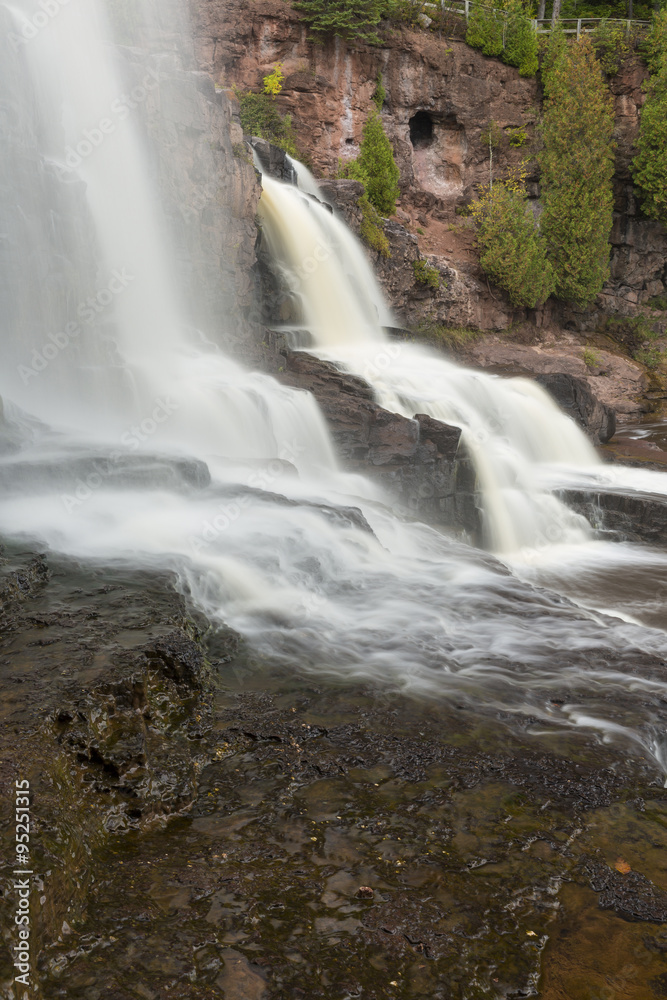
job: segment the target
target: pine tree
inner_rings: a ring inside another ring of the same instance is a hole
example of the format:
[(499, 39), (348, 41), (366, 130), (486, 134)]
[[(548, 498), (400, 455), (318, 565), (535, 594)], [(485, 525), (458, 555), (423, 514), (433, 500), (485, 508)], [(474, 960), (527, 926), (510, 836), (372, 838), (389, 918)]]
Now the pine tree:
[(643, 46), (643, 54), (652, 75), (646, 87), (647, 95), (641, 114), (639, 136), (637, 142), (638, 153), (633, 162), (633, 177), (638, 187), (642, 207), (646, 214), (667, 226), (667, 10), (654, 15), (652, 28)]
[(474, 4), (470, 14), (466, 35), (467, 44), (482, 51), (486, 56), (499, 56), (503, 50), (503, 27), (504, 15), (500, 12), (481, 4)]
[(642, 209), (650, 217), (667, 226), (667, 64), (657, 76), (650, 80), (647, 90), (647, 97), (641, 112), (640, 128), (637, 146), (638, 153), (633, 162), (633, 176), (639, 190)]
[(560, 298), (583, 304), (590, 303), (601, 289), (608, 276), (613, 203), (612, 180), (614, 168), (612, 139), (614, 124), (612, 102), (590, 39), (585, 36), (568, 44), (557, 30), (549, 47), (543, 70), (545, 93), (545, 111), (542, 131), (544, 146), (540, 159), (544, 208), (540, 224), (548, 245), (555, 278), (555, 294)]
[(506, 20), (504, 28), (504, 47), (502, 58), (504, 62), (518, 68), (521, 77), (534, 77), (538, 69), (538, 38), (531, 22), (528, 18), (521, 0), (509, 0), (506, 4)]
[(321, 41), (327, 36), (338, 36), (349, 40), (356, 39), (380, 45), (381, 40), (373, 30), (382, 18), (385, 4), (380, 0), (296, 0), (292, 5), (300, 14), (302, 20), (309, 26), (315, 41)]
[(344, 172), (346, 176), (359, 180), (364, 184), (366, 194), (372, 206), (382, 215), (387, 216), (393, 214), (399, 194), (398, 182), (400, 174), (394, 159), (392, 146), (385, 132), (380, 115), (377, 110), (373, 110), (365, 123), (359, 157), (354, 161), (346, 165)]
[(527, 201), (525, 189), (520, 178), (496, 183), (471, 209), (477, 224), (477, 244), (480, 251), (480, 263), (484, 271), (497, 286), (507, 291), (513, 304), (532, 308), (546, 300), (553, 289), (553, 276), (551, 266), (548, 261), (546, 244), (543, 236), (537, 228)]

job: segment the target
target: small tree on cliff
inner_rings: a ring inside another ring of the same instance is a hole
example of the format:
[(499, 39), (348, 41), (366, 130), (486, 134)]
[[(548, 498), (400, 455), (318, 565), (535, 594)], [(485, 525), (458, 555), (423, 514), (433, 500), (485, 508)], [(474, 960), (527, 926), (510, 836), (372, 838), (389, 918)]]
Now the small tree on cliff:
[(542, 131), (544, 146), (540, 159), (544, 211), (539, 222), (547, 242), (555, 279), (555, 294), (560, 298), (583, 304), (591, 303), (608, 277), (613, 202), (612, 181), (614, 166), (612, 138), (614, 123), (611, 97), (590, 39), (586, 36), (566, 44), (562, 33), (555, 31), (542, 69), (545, 92), (545, 110)]
[(381, 40), (373, 30), (382, 18), (386, 5), (382, 0), (294, 0), (292, 7), (300, 13), (302, 19), (309, 27), (314, 40), (321, 42), (328, 36), (337, 36), (350, 40), (355, 38), (374, 44), (380, 44)]
[(400, 174), (394, 159), (392, 146), (384, 130), (380, 114), (374, 108), (364, 126), (359, 158), (345, 165), (342, 171), (343, 175), (360, 181), (364, 184), (366, 194), (371, 204), (381, 215), (386, 216), (394, 213), (399, 192), (398, 182)]
[(477, 243), (480, 253), (480, 263), (484, 271), (497, 286), (507, 291), (513, 304), (532, 308), (546, 300), (553, 289), (553, 271), (547, 259), (546, 241), (535, 224), (533, 214), (528, 205), (522, 176), (495, 183), (471, 208), (477, 225)]
[(642, 207), (646, 214), (667, 226), (667, 12), (662, 12), (654, 17), (654, 25), (645, 45), (644, 54), (651, 73), (646, 89), (647, 97), (641, 112), (639, 136), (637, 142), (638, 153), (633, 162), (633, 177), (639, 189)]

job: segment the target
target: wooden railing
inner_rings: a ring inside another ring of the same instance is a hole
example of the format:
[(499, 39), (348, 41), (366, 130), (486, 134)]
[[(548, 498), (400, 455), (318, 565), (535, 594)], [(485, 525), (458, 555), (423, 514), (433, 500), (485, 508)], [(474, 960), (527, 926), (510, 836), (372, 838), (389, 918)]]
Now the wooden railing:
[[(592, 32), (603, 21), (609, 24), (623, 26), (628, 37), (634, 28), (641, 32), (649, 29), (652, 22), (632, 19), (592, 18), (567, 18), (560, 20), (560, 24), (565, 34), (576, 34), (578, 39), (582, 33)], [(427, 2), (424, 6), (436, 8), (465, 17), (466, 23), (469, 19), (472, 9), (476, 7), (482, 7), (502, 17), (507, 16), (507, 11), (491, 7), (476, 0), (440, 0), (440, 3)], [(541, 34), (548, 34), (552, 29), (552, 19), (547, 17), (542, 19), (531, 19), (534, 29)]]

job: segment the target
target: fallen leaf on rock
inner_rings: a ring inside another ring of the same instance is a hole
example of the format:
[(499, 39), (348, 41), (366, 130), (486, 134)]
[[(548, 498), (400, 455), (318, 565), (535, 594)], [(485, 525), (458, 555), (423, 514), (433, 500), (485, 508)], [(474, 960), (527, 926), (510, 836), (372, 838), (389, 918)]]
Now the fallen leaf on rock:
[(619, 857), (616, 861), (614, 866), (617, 871), (623, 874), (627, 874), (631, 871), (631, 867), (629, 863), (622, 858)]

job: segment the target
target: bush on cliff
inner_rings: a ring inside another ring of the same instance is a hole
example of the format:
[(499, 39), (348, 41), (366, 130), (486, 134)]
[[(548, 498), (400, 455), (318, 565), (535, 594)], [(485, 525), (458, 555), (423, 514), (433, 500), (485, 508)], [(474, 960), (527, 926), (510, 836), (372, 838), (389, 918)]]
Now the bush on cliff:
[(549, 249), (549, 257), (554, 271), (555, 293), (557, 297), (584, 305), (592, 302), (608, 277), (613, 203), (612, 180), (614, 170), (613, 139), (614, 120), (611, 96), (605, 82), (590, 39), (586, 37), (565, 44), (561, 32), (551, 34), (542, 73), (545, 92), (545, 105), (542, 133), (544, 147), (540, 157), (543, 209), (540, 224)]
[(362, 219), (360, 229), (362, 240), (372, 249), (382, 256), (387, 258), (391, 256), (389, 241), (384, 232), (382, 219), (365, 194), (359, 200), (358, 204), (362, 212)]
[(531, 22), (526, 15), (526, 11), (520, 0), (508, 0), (506, 7), (507, 13), (504, 36), (505, 40), (502, 58), (504, 62), (518, 68), (521, 77), (533, 77), (538, 71), (538, 37)]
[(662, 10), (654, 15), (650, 31), (641, 46), (641, 52), (649, 70), (652, 75), (658, 75), (667, 61), (667, 10)]
[(241, 92), (237, 91), (240, 108), (240, 116), (241, 124), (244, 134), (263, 138), (285, 151), (291, 156), (298, 157), (298, 151), (296, 147), (296, 137), (292, 124), (291, 115), (280, 115), (272, 94), (266, 93)]
[(538, 38), (521, 0), (508, 0), (503, 11), (480, 5), (473, 5), (466, 34), (466, 42), (473, 47), (479, 49), (487, 56), (500, 56), (507, 64), (517, 67), (521, 76), (529, 77), (535, 75), (538, 69)]
[(467, 44), (482, 51), (486, 56), (499, 56), (503, 50), (503, 14), (489, 7), (475, 4), (470, 14), (466, 36)]
[(308, 26), (314, 41), (321, 42), (328, 36), (338, 36), (348, 40), (358, 39), (373, 44), (380, 44), (381, 40), (374, 29), (385, 14), (388, 5), (386, 0), (294, 0), (292, 7), (298, 11), (302, 19)]
[(638, 152), (633, 162), (633, 177), (639, 189), (641, 205), (646, 214), (667, 226), (667, 11), (656, 16), (644, 51), (645, 57), (651, 71), (651, 76), (646, 86), (647, 96), (641, 112), (639, 136), (636, 144)]
[(365, 185), (365, 193), (373, 207), (382, 215), (387, 216), (394, 213), (399, 192), (398, 184), (399, 170), (395, 162), (391, 144), (384, 130), (380, 114), (374, 109), (365, 123), (359, 155), (356, 160), (349, 162), (342, 168), (340, 175), (358, 180)]
[(535, 224), (521, 177), (502, 182), (496, 182), (471, 209), (477, 225), (477, 241), (482, 269), (495, 284), (506, 291), (514, 305), (533, 308), (547, 299), (553, 288), (553, 272), (547, 257), (546, 241)]

